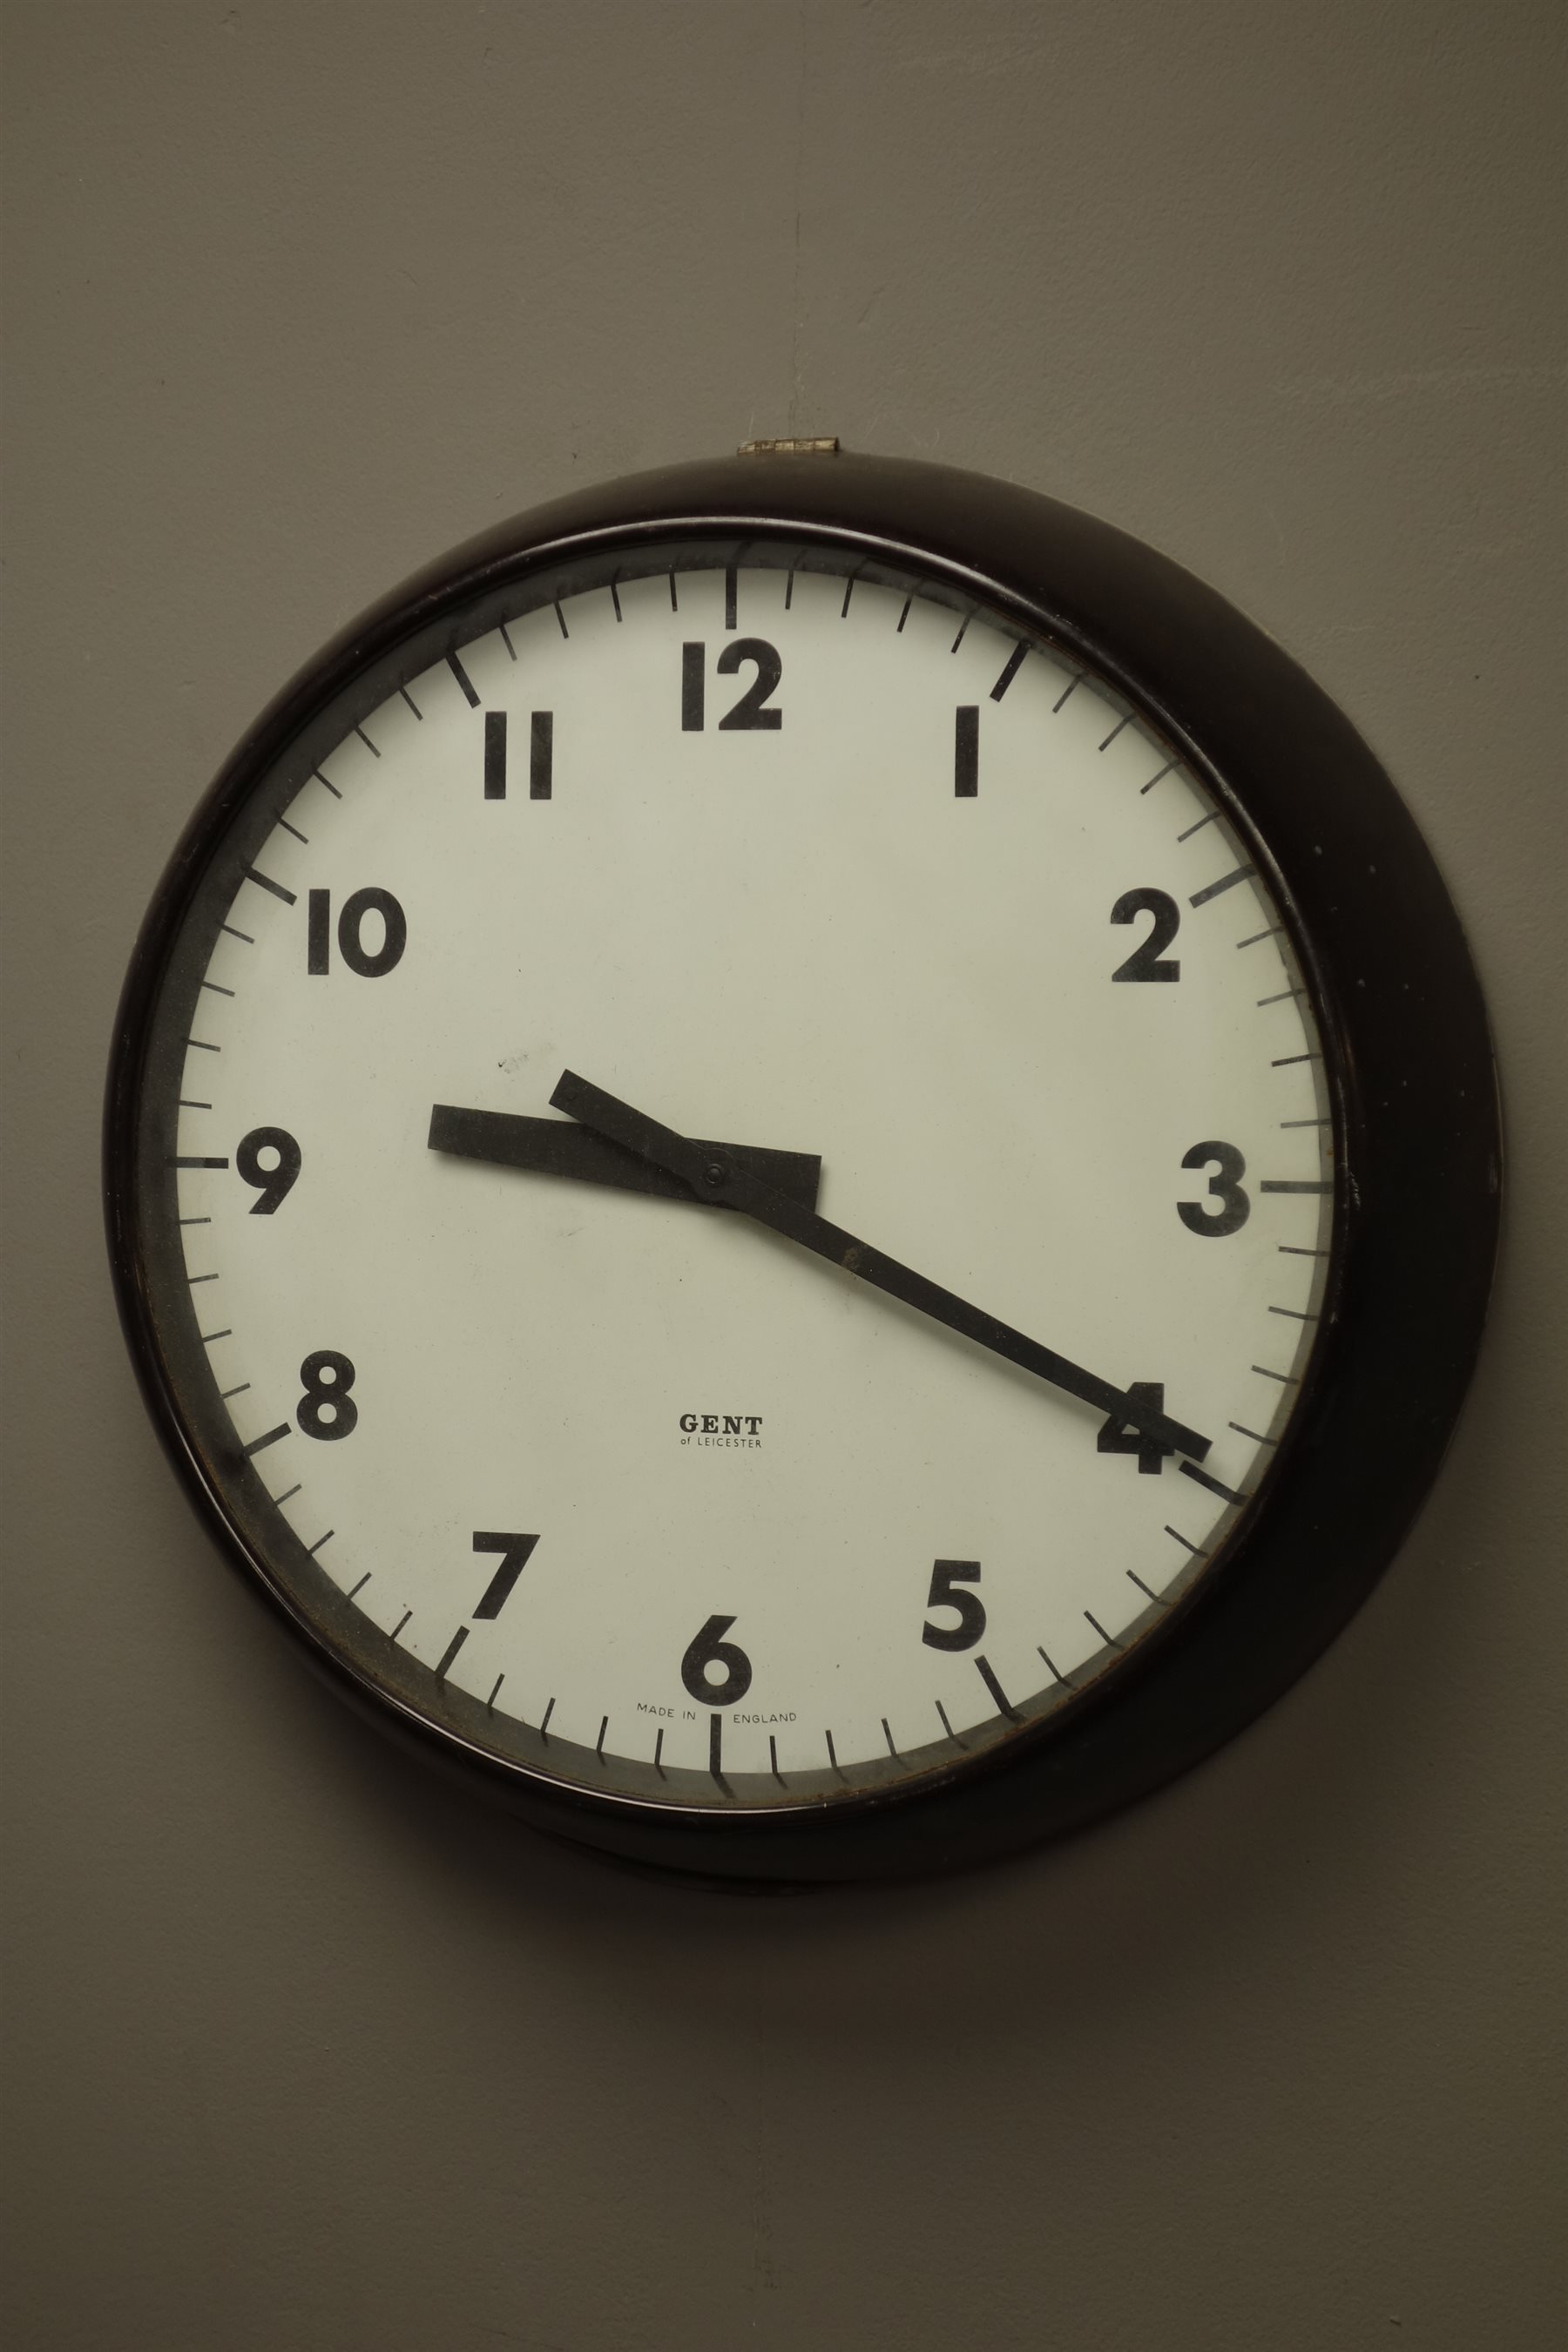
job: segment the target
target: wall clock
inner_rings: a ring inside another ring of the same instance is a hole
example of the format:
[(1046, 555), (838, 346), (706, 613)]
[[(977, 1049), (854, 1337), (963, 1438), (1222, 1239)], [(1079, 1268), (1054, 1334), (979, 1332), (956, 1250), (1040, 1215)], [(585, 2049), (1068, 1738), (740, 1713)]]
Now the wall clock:
[(153, 1421), (217, 1543), (344, 1693), (543, 1829), (622, 1858), (753, 1883), (865, 1877), (954, 1866), (1079, 1826), (1171, 1777), (1243, 1727), (1305, 1670), (1386, 1566), (1435, 1474), (1477, 1351), (1495, 1247), (1500, 1146), (1486, 1016), (1454, 910), (1411, 819), (1351, 725), (1270, 640), (1176, 565), (1103, 523), (1008, 486), (925, 465), (777, 450), (623, 480), (530, 514), (458, 552), (374, 609), (309, 666), (247, 734), (196, 814), (146, 919), (120, 1013), (107, 1108), (107, 1213), (122, 1317)]

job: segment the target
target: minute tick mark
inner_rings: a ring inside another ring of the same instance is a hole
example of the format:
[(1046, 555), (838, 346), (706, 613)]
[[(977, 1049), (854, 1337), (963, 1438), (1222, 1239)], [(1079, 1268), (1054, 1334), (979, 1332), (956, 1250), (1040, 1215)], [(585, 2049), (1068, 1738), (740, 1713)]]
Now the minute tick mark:
[(1249, 864), (1239, 866), (1190, 897), (1189, 904), (1195, 908), (1206, 903), (1242, 882), (1254, 877), (1257, 869)]
[(247, 1458), (253, 1456), (261, 1450), (291, 1434), (291, 1425), (287, 1423), (278, 1425), (243, 1447), (242, 1452)]

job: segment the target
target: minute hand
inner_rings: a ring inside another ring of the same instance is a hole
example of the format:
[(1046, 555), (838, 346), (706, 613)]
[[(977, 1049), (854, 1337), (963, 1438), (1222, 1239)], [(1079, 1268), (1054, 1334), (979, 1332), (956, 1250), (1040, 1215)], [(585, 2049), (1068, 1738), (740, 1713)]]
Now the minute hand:
[(777, 1191), (723, 1155), (683, 1137), (569, 1071), (563, 1073), (550, 1098), (552, 1106), (684, 1181), (699, 1197), (721, 1202), (1023, 1369), (1198, 1463), (1210, 1451), (1210, 1441), (976, 1307)]

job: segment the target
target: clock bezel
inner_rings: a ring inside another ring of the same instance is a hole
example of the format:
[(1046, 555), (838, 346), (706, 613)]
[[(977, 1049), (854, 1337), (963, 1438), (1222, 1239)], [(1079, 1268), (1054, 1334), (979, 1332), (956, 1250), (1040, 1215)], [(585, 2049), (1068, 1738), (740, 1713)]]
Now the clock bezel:
[[(374, 606), (305, 667), (248, 731), (197, 809), (156, 892), (132, 958), (116, 1028), (104, 1130), (106, 1207), (117, 1297), (137, 1374), (164, 1448), (223, 1553), (282, 1614), (315, 1665), (381, 1725), (504, 1797), (538, 1827), (618, 1857), (729, 1883), (776, 1884), (897, 1876), (965, 1864), (1078, 1828), (1174, 1777), (1260, 1715), (1328, 1645), (1391, 1560), (1436, 1470), (1479, 1349), (1497, 1241), (1502, 1155), (1489, 1039), (1477, 977), (1441, 877), (1391, 782), (1332, 702), (1262, 632), (1187, 572), (1111, 526), (1014, 487), (909, 460), (752, 456), (630, 478), (532, 511), (458, 549)], [(945, 1775), (796, 1810), (674, 1807), (543, 1778), (466, 1739), (370, 1679), (327, 1641), (228, 1515), (216, 1470), (191, 1438), (158, 1340), (139, 1201), (140, 1111), (152, 1015), (173, 946), (213, 851), (288, 746), (371, 665), (413, 646), (407, 675), (467, 639), (525, 578), (652, 542), (819, 541), (878, 564), (921, 570), (1082, 660), (1169, 740), (1251, 844), (1311, 990), (1342, 1154), (1331, 1291), (1288, 1441), (1224, 1559), (1173, 1619), (1066, 1709)]]

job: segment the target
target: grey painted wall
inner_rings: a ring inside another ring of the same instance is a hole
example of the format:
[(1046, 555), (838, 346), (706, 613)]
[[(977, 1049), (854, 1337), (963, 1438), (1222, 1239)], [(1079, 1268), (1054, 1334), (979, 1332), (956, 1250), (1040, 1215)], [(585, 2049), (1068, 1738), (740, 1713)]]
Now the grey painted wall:
[[(9, 9), (8, 1328), (12, 2335), (19, 2352), (639, 2352), (674, 2347), (1067, 2347), (1072, 2352), (1548, 2346), (1563, 2173), (1548, 2096), (1559, 2009), (1563, 1654), (1562, 772), (1542, 684), (1560, 645), (1560, 290), (1552, 276), (1561, 15), (1531, 0), (1180, 0), (341, 5), (13, 5)], [(1181, 1786), (1076, 1844), (956, 1885), (755, 1904), (637, 1883), (470, 1811), (340, 1713), (217, 1565), (163, 1467), (117, 1338), (96, 1218), (96, 1101), (119, 979), (142, 908), (197, 791), (262, 700), (353, 609), (458, 537), (570, 484), (794, 428), (1003, 473), (1095, 509), (1172, 551), (1268, 625), (1353, 715), (1426, 826), (1470, 928), (1499, 1031), (1513, 1153), (1510, 1223), (1489, 1352), (1439, 1490), (1396, 1569), (1327, 1660), (1252, 1733)]]

